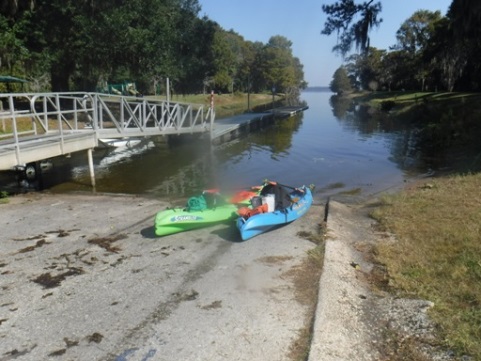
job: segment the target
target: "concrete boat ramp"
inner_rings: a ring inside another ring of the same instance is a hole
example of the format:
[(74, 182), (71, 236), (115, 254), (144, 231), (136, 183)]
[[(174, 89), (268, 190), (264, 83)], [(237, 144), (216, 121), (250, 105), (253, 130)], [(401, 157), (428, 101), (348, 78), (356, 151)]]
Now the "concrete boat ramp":
[[(8, 204), (0, 204), (4, 226), (0, 235), (0, 272), (1, 276), (0, 311), (0, 361), (37, 361), (44, 360), (67, 361), (226, 361), (292, 361), (298, 347), (304, 350), (302, 359), (311, 361), (378, 360), (382, 357), (377, 350), (387, 325), (405, 330), (416, 319), (407, 316), (400, 299), (392, 300), (372, 294), (365, 279), (373, 266), (362, 252), (376, 237), (371, 219), (365, 215), (372, 209), (368, 205), (348, 206), (332, 201), (329, 206), (328, 233), (321, 279), (313, 273), (309, 257), (316, 245), (302, 236), (317, 233), (319, 223), (327, 217), (325, 205), (316, 201), (307, 214), (293, 223), (242, 242), (236, 228), (227, 224), (156, 238), (153, 231), (154, 214), (169, 205), (163, 201), (135, 196), (111, 196), (100, 194), (59, 195), (40, 193), (13, 197)], [(303, 341), (302, 334), (311, 330), (311, 338)], [(314, 289), (312, 294), (304, 294), (305, 289)]]

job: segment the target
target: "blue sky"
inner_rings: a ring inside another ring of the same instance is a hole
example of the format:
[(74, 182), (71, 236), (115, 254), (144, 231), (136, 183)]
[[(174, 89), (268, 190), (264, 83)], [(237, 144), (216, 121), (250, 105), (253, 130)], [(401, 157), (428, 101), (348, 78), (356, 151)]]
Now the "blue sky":
[[(294, 56), (298, 57), (304, 66), (305, 80), (312, 86), (328, 86), (335, 71), (342, 63), (342, 58), (332, 53), (332, 49), (336, 44), (336, 35), (327, 36), (320, 34), (327, 16), (322, 11), (322, 4), (332, 4), (336, 0), (199, 0), (202, 9), (199, 16), (206, 15), (226, 30), (233, 30), (246, 40), (267, 43), (270, 37), (276, 35), (281, 35), (293, 42), (292, 48)], [(416, 11), (422, 9), (433, 11), (439, 10), (444, 16), (453, 0), (381, 0), (383, 8), (381, 15), (383, 21), (378, 29), (374, 29), (371, 34), (371, 46), (381, 49), (387, 49), (396, 43), (395, 33), (403, 22)]]

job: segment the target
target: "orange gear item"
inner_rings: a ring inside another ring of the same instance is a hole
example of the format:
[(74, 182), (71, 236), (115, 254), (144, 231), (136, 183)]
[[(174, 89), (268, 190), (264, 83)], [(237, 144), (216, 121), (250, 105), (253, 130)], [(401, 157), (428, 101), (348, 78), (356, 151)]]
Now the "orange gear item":
[(242, 207), (238, 209), (237, 212), (239, 215), (240, 216), (247, 219), (248, 217), (249, 219), (250, 215), (251, 209), (248, 207)]
[(248, 191), (241, 191), (237, 193), (230, 199), (230, 203), (237, 204), (235, 203), (240, 203), (250, 199), (258, 194), (256, 192)]
[(246, 219), (247, 219), (252, 216), (263, 213), (267, 213), (268, 212), (268, 208), (267, 204), (263, 204), (253, 209), (246, 207), (239, 208), (237, 212), (240, 216)]

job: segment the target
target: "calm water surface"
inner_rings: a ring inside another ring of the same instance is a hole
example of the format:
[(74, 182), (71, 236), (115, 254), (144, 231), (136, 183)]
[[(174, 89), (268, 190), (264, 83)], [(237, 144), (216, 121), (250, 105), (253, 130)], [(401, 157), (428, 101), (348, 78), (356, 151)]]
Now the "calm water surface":
[[(117, 149), (113, 151), (95, 150), (94, 155), (97, 191), (115, 193), (145, 194), (157, 197), (177, 198), (190, 196), (203, 189), (218, 186), (227, 189), (259, 184), (265, 179), (276, 180), (281, 183), (294, 186), (314, 184), (316, 188), (315, 193), (320, 198), (339, 193), (367, 196), (400, 185), (407, 179), (426, 171), (424, 166), (415, 158), (416, 151), (410, 147), (411, 131), (399, 128), (388, 122), (359, 117), (352, 112), (333, 108), (330, 100), (332, 92), (302, 92), (301, 100), (307, 103), (309, 109), (293, 117), (279, 121), (274, 125), (252, 133), (245, 137), (212, 149), (206, 142), (193, 142), (173, 147), (154, 139), (150, 139), (131, 149)], [(90, 191), (86, 153), (76, 153), (69, 159), (53, 160), (54, 168), (44, 176), (44, 187), (53, 192)]]

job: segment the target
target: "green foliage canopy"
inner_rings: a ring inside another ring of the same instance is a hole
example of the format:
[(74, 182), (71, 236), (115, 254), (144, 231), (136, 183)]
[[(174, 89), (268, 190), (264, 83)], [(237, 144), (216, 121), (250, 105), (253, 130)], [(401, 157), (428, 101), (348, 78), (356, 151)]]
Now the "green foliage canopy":
[(345, 57), (350, 51), (353, 44), (364, 53), (370, 46), (369, 31), (374, 27), (378, 27), (382, 21), (378, 16), (382, 9), (380, 1), (372, 5), (373, 0), (357, 4), (352, 0), (340, 0), (331, 5), (322, 5), (322, 9), (328, 16), (321, 34), (330, 35), (336, 31), (338, 38), (338, 44), (332, 49)]
[(336, 93), (339, 95), (343, 95), (341, 94), (352, 92), (352, 87), (350, 79), (348, 76), (346, 69), (342, 66), (336, 70), (334, 74), (333, 78), (330, 84), (330, 88), (332, 92)]
[(255, 89), (266, 92), (275, 83), (279, 92), (306, 86), (301, 62), (293, 56), (290, 41), (282, 37), (274, 36), (271, 44), (258, 44), (247, 41), (233, 31), (226, 31), (206, 17), (199, 18), (200, 6), (198, 0), (125, 0), (103, 1), (53, 0), (20, 1), (12, 0), (0, 2), (0, 70), (5, 73), (27, 78), (34, 81), (48, 77), (51, 91), (86, 90), (91, 91), (110, 83), (134, 81), (141, 92), (151, 92), (168, 77), (172, 81), (171, 91), (183, 93), (205, 91), (209, 88), (224, 92)]
[[(340, 0), (331, 5), (323, 5), (323, 10), (328, 16), (322, 34), (330, 35), (334, 32), (338, 33), (338, 45), (332, 50), (341, 54), (347, 61), (346, 68), (350, 77), (354, 78), (360, 88), (368, 89), (375, 85), (380, 88), (389, 89), (400, 89), (477, 91), (481, 90), (481, 65), (478, 60), (481, 56), (481, 31), (479, 25), (481, 18), (481, 3), (476, 0), (452, 0), (448, 13), (444, 18), (439, 11), (433, 12), (426, 10), (417, 11), (403, 23), (396, 34), (397, 43), (388, 50), (377, 49), (370, 44), (368, 35), (373, 26), (379, 26), (382, 21), (377, 19), (381, 9), (381, 2), (373, 4), (373, 0), (357, 4), (352, 0)], [(347, 56), (354, 43), (361, 53)]]

